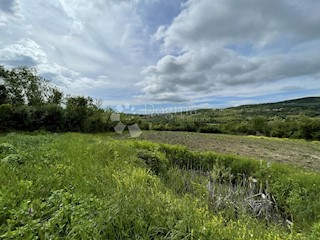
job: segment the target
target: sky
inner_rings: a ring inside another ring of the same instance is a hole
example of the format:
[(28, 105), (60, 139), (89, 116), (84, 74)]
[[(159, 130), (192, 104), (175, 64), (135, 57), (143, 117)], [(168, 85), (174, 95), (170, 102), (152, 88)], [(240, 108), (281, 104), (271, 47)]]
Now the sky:
[(151, 111), (164, 111), (170, 108), (217, 108), (247, 104), (278, 101), (303, 97), (320, 95), (320, 0), (140, 0), (97, 0), (93, 1), (75, 0), (0, 0), (0, 64), (7, 67), (24, 66), (36, 67), (40, 75), (49, 80), (66, 94), (90, 96), (94, 99), (101, 99), (104, 107), (128, 104), (135, 106), (136, 112)]

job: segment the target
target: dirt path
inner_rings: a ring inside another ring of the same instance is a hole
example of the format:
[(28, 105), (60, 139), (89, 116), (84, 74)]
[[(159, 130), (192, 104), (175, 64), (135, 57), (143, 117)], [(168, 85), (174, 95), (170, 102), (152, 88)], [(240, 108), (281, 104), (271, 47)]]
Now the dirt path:
[(202, 151), (213, 151), (221, 153), (226, 153), (248, 157), (252, 158), (291, 164), (315, 171), (320, 171), (320, 142), (309, 142), (302, 140), (294, 140), (245, 136), (240, 136), (216, 134), (190, 133), (185, 132), (144, 132), (140, 137), (140, 139), (172, 144), (178, 144), (183, 145), (193, 150)]

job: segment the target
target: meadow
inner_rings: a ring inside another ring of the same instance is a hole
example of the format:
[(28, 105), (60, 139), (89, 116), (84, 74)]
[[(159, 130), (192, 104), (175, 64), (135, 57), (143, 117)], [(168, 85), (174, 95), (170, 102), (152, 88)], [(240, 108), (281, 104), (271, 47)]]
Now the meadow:
[(40, 133), (36, 134), (8, 133), (0, 136), (0, 239), (7, 239), (320, 239), (320, 177), (318, 173), (289, 165), (275, 163), (271, 165), (264, 161), (255, 160), (250, 158), (212, 152), (199, 152), (190, 150), (186, 147), (133, 139), (117, 139), (111, 134), (90, 134), (70, 133), (58, 134)]

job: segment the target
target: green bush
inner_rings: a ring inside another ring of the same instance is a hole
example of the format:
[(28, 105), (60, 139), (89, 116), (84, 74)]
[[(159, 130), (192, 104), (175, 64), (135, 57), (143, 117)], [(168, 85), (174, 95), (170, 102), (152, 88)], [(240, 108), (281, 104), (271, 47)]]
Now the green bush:
[(199, 130), (199, 132), (206, 133), (222, 133), (221, 128), (220, 130), (219, 126), (215, 125), (206, 125), (202, 127)]

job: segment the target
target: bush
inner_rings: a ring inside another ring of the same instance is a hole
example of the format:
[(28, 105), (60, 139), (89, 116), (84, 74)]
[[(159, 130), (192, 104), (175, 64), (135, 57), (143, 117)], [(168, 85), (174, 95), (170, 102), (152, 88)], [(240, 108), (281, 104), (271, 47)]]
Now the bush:
[(2, 104), (4, 105), (0, 105), (0, 131), (5, 132), (15, 129), (14, 114), (14, 108), (12, 105), (8, 104)]

